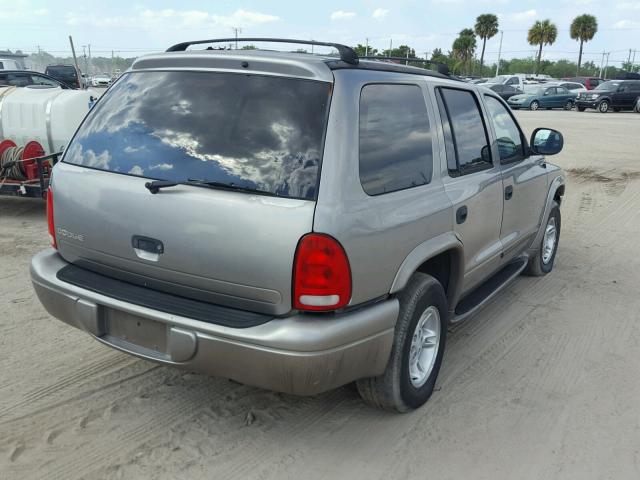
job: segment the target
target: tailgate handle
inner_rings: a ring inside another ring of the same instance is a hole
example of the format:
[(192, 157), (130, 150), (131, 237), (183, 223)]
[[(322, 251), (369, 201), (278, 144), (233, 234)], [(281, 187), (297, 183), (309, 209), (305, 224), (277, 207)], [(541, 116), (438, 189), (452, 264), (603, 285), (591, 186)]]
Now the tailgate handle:
[(164, 252), (164, 248), (163, 243), (159, 240), (143, 236), (134, 235), (132, 238), (132, 245), (134, 249), (141, 250), (152, 253), (157, 254), (161, 254)]

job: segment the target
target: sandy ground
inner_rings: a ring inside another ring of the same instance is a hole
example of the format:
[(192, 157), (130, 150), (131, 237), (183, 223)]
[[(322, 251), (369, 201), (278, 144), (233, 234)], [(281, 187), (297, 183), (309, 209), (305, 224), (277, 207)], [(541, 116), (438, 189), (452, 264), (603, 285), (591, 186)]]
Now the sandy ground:
[(37, 301), (28, 277), (28, 259), (48, 243), (42, 202), (0, 197), (0, 479), (192, 478), (307, 479), (326, 478), (373, 479), (399, 478), (480, 479), (640, 479), (640, 257), (638, 253), (640, 218), (640, 115), (537, 111), (517, 113), (528, 133), (537, 126), (553, 126), (565, 132), (566, 150), (555, 161), (571, 171), (563, 212), (563, 228), (556, 268), (547, 278), (520, 278), (473, 319), (452, 329), (436, 393), (424, 408), (407, 415), (385, 414), (362, 405), (352, 385), (313, 398), (296, 398), (152, 364), (106, 348), (84, 334), (49, 317)]

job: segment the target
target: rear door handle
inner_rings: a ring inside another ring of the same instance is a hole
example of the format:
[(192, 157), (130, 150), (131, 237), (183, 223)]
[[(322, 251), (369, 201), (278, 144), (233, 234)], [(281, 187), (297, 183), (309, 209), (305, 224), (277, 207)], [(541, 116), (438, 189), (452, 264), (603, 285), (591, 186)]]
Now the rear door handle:
[(456, 214), (456, 220), (457, 224), (461, 224), (465, 222), (467, 218), (468, 214), (468, 210), (466, 205), (457, 209)]
[(509, 200), (512, 198), (513, 194), (513, 187), (512, 185), (508, 185), (507, 187), (506, 185), (504, 192), (505, 196), (505, 200)]

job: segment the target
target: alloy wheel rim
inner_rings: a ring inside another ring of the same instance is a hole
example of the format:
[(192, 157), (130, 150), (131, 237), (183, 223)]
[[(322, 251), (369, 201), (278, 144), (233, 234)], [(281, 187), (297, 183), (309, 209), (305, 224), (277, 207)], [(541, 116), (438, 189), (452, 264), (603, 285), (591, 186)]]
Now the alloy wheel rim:
[(603, 101), (600, 105), (600, 109), (602, 112), (606, 112), (608, 109), (608, 103), (605, 101)]
[(557, 240), (557, 233), (556, 222), (555, 217), (550, 218), (545, 230), (543, 241), (543, 245), (542, 260), (544, 264), (548, 264), (552, 258), (555, 248)]
[(533, 102), (531, 105), (531, 109), (533, 110), (537, 110), (539, 106), (537, 102)]
[(413, 335), (409, 357), (409, 372), (411, 384), (417, 388), (423, 387), (432, 372), (439, 349), (440, 337), (440, 315), (438, 309), (433, 306), (429, 306), (422, 314), (417, 323)]

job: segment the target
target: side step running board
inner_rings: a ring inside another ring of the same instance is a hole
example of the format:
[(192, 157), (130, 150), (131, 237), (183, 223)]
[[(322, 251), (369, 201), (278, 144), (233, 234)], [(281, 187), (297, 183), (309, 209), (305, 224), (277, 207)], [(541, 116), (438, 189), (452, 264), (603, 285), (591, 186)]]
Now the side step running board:
[(529, 260), (528, 256), (522, 256), (509, 263), (470, 293), (465, 296), (457, 305), (454, 316), (450, 323), (457, 323), (466, 319), (475, 313), (499, 292), (516, 278), (518, 277), (525, 268)]

